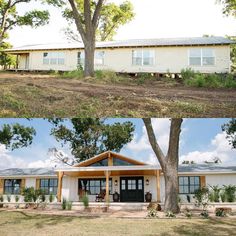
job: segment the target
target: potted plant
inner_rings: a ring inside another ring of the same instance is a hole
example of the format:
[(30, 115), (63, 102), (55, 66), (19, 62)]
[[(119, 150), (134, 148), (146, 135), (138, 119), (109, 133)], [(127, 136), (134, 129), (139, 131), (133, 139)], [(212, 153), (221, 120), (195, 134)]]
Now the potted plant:
[(118, 192), (115, 192), (113, 195), (113, 202), (119, 202), (120, 198), (120, 196)]
[(152, 194), (149, 190), (147, 193), (146, 191), (145, 198), (146, 203), (147, 202), (151, 202), (152, 200)]

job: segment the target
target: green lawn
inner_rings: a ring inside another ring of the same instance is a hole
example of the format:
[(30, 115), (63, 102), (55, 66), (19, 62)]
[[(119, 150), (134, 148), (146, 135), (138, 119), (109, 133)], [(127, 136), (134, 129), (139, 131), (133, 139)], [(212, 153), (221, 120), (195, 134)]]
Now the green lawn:
[(93, 218), (62, 216), (54, 216), (30, 214), (22, 212), (14, 212), (0, 211), (0, 236), (9, 235), (59, 235), (100, 235), (104, 236), (113, 235), (192, 235), (206, 235), (210, 236), (215, 235), (235, 235), (236, 229), (236, 220), (231, 218), (215, 219), (203, 220), (205, 219), (125, 219), (103, 218)]

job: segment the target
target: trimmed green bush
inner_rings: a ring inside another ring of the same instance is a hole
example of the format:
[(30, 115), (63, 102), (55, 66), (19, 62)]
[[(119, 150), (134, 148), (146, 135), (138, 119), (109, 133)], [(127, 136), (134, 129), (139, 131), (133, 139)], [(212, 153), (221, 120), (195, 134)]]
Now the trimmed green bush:
[(4, 200), (4, 199), (3, 195), (0, 195), (0, 202), (3, 202)]
[(7, 195), (7, 201), (10, 202), (11, 202), (11, 195)]
[(62, 206), (62, 210), (66, 210), (67, 202), (68, 201), (64, 198), (63, 197)]
[(15, 202), (18, 202), (19, 200), (19, 195), (15, 195)]
[(82, 201), (83, 203), (85, 208), (87, 208), (89, 205), (89, 199), (87, 195), (86, 194), (82, 197)]
[(189, 68), (185, 69), (182, 69), (181, 72), (181, 77), (184, 81), (187, 80), (194, 78), (195, 74), (194, 70), (190, 69), (192, 68), (187, 69)]
[(235, 202), (236, 198), (235, 196), (236, 190), (236, 186), (234, 185), (224, 185), (224, 192), (226, 196), (226, 201), (229, 202)]
[(72, 202), (70, 201), (68, 201), (66, 205), (67, 210), (71, 210), (72, 208)]
[(54, 197), (55, 198), (53, 194), (50, 194), (49, 197), (49, 201), (50, 203), (54, 201)]

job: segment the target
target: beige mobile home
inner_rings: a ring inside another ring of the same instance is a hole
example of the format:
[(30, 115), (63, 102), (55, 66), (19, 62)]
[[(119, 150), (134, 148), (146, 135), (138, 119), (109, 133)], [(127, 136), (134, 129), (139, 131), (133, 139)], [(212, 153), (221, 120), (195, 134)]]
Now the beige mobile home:
[[(141, 73), (145, 72), (150, 73), (180, 73), (181, 69), (191, 68), (196, 71), (204, 73), (229, 73), (231, 64), (230, 59), (230, 44), (233, 42), (223, 37), (200, 37), (196, 38), (182, 38), (160, 39), (129, 40), (123, 41), (97, 42), (94, 63), (96, 69), (107, 70), (111, 70), (122, 73)], [(9, 53), (16, 55), (18, 60), (17, 67), (18, 70), (45, 71), (49, 70), (66, 71), (75, 70), (79, 65), (83, 66), (84, 60), (84, 53), (83, 44), (79, 43), (69, 43), (65, 44), (31, 45), (13, 48), (6, 51)]]
[[(162, 171), (159, 166), (147, 164), (124, 156), (119, 154), (107, 151), (90, 159), (70, 167), (55, 169), (36, 168), (32, 169), (12, 169), (0, 170), (0, 195), (4, 195), (5, 201), (7, 195), (11, 195), (14, 202), (14, 195), (21, 195), (21, 190), (25, 187), (32, 187), (45, 190), (46, 194), (52, 194), (57, 195), (57, 201), (61, 202), (63, 198), (75, 202), (79, 206), (82, 197), (87, 193), (90, 203), (94, 203), (98, 201), (103, 202), (118, 204), (129, 202), (143, 204), (150, 201), (163, 203), (165, 199), (165, 183)], [(179, 195), (183, 202), (194, 201), (193, 196), (194, 191), (205, 186), (209, 186), (217, 185), (220, 187), (224, 185), (236, 185), (236, 167), (228, 167), (217, 164), (193, 164), (191, 165), (181, 165), (179, 168)], [(23, 195), (21, 199), (23, 202)]]

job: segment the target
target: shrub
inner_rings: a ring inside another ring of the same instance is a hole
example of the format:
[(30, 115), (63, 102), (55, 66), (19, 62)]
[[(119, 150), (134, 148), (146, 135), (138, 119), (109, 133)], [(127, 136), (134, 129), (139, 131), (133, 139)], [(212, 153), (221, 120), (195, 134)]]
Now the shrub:
[(49, 202), (52, 203), (53, 202), (55, 197), (53, 196), (55, 195), (51, 194), (49, 196)]
[(177, 216), (171, 211), (167, 211), (166, 213), (166, 217), (171, 218), (175, 218)]
[(200, 216), (201, 216), (206, 219), (209, 218), (209, 214), (207, 210), (203, 210), (200, 214)]
[(233, 202), (235, 201), (235, 197), (236, 187), (235, 185), (227, 185), (229, 186), (224, 185), (224, 192), (226, 196), (226, 200), (229, 202)]
[(36, 190), (32, 187), (28, 187), (30, 188), (24, 188), (23, 191), (24, 201), (27, 202), (36, 202), (39, 197), (42, 193), (42, 191), (40, 189)]
[(11, 195), (7, 195), (7, 201), (10, 202), (11, 200)]
[(67, 201), (64, 197), (62, 203), (62, 210), (65, 210), (67, 205)]
[(220, 195), (221, 201), (224, 202), (226, 201), (226, 196), (225, 192), (221, 192)]
[(222, 208), (217, 208), (215, 212), (215, 215), (221, 217), (225, 217), (226, 215), (226, 211)]
[(71, 71), (65, 72), (60, 76), (63, 78), (72, 78), (79, 79), (84, 77), (83, 73), (83, 69), (82, 71), (79, 67), (78, 69)]
[(17, 195), (15, 195), (15, 202), (18, 202), (19, 200), (19, 196)]
[(218, 185), (214, 185), (216, 186), (210, 186), (211, 190), (210, 195), (209, 193), (209, 198), (211, 202), (219, 202), (220, 200), (220, 195), (221, 187), (220, 189)]
[(66, 206), (67, 210), (71, 210), (72, 208), (72, 203), (73, 202), (69, 201), (66, 203)]
[(227, 75), (223, 82), (224, 83), (224, 87), (227, 88), (236, 88), (236, 81), (234, 77), (232, 77), (234, 76), (230, 74), (228, 75)]
[(85, 208), (87, 208), (89, 205), (89, 199), (87, 195), (85, 193), (82, 198), (82, 202), (83, 202)]
[(46, 198), (45, 194), (46, 193), (42, 192), (40, 198), (42, 202), (45, 202)]
[(148, 213), (147, 217), (153, 218), (157, 218), (158, 216), (158, 211), (156, 209), (152, 208), (151, 207), (148, 211)]
[(4, 199), (3, 195), (0, 195), (0, 202), (3, 202), (4, 200)]
[(192, 218), (192, 213), (188, 208), (185, 212), (185, 216), (188, 218)]
[(204, 188), (199, 189), (194, 192), (195, 204), (198, 206), (203, 208), (204, 211), (207, 207), (209, 198), (209, 189), (206, 187), (202, 187)]
[(182, 69), (181, 72), (181, 76), (183, 80), (188, 80), (194, 78), (195, 73), (194, 70), (190, 69), (192, 68), (188, 68), (186, 69)]

